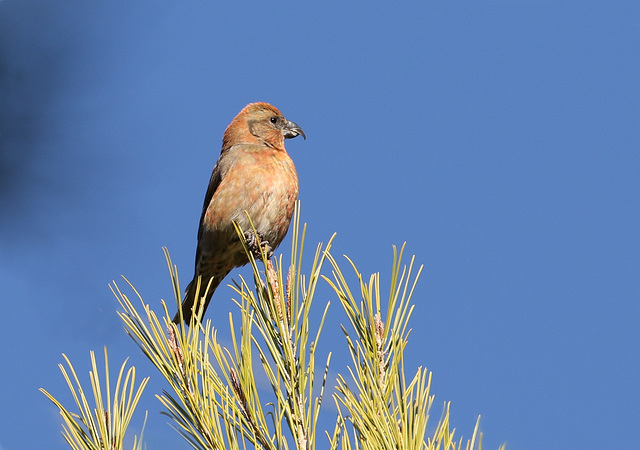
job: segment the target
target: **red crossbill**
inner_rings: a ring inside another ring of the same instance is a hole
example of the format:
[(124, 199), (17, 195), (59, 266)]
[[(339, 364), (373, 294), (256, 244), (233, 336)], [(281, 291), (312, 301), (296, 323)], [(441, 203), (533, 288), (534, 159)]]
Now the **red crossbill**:
[[(250, 103), (231, 122), (224, 133), (221, 154), (213, 170), (206, 193), (198, 231), (194, 278), (188, 285), (181, 309), (185, 322), (189, 323), (195, 298), (197, 281), (201, 276), (201, 296), (207, 284), (212, 281), (203, 306), (206, 309), (215, 290), (232, 269), (249, 263), (246, 254), (234, 226), (234, 221), (243, 230), (250, 245), (266, 246), (273, 251), (281, 242), (287, 233), (299, 191), (297, 174), (293, 163), (285, 149), (284, 140), (301, 135), (306, 138), (301, 128), (296, 124), (284, 118), (278, 109), (268, 103)], [(258, 235), (253, 236), (247, 213), (251, 219)], [(178, 311), (172, 322), (178, 323), (181, 317)]]

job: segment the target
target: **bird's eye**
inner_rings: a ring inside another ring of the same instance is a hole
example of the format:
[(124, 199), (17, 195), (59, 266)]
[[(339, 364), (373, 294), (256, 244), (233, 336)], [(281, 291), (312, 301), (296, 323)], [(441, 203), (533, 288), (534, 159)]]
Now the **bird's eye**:
[(270, 121), (272, 124), (276, 124), (278, 120), (277, 117), (272, 117), (271, 116)]

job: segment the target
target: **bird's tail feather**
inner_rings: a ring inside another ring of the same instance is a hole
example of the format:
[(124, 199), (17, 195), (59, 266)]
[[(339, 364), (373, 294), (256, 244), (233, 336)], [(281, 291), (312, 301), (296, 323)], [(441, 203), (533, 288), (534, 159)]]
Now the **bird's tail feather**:
[[(226, 274), (222, 276), (216, 276), (212, 277), (208, 280), (202, 277), (195, 277), (189, 284), (186, 289), (185, 295), (181, 306), (182, 318), (187, 325), (190, 323), (193, 313), (196, 296), (197, 294), (200, 298), (204, 297), (203, 315), (207, 308), (213, 294), (223, 279)], [(177, 324), (181, 321), (180, 312), (179, 310), (174, 317), (173, 322)], [(199, 304), (196, 308), (200, 308)]]

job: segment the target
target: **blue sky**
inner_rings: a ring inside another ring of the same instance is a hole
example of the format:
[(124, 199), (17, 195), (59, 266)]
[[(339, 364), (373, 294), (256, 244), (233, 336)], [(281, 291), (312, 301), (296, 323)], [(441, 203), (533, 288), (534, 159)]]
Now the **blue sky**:
[[(0, 330), (4, 361), (0, 375), (0, 449), (64, 448), (57, 409), (36, 389), (43, 387), (63, 398), (68, 391), (56, 366), (65, 352), (81, 373), (89, 371), (89, 351), (108, 346), (114, 367), (130, 355), (140, 374), (153, 376), (140, 408), (151, 411), (146, 437), (149, 448), (188, 448), (167, 424), (153, 395), (165, 386), (123, 331), (107, 284), (124, 273), (152, 305), (172, 296), (161, 246), (167, 246), (185, 281), (191, 277), (197, 224), (208, 179), (218, 153), (224, 128), (245, 103), (269, 101), (304, 129), (308, 139), (286, 142), (300, 177), (303, 220), (309, 224), (307, 245), (325, 241), (336, 231), (335, 255), (348, 254), (365, 274), (379, 271), (388, 284), (393, 244), (403, 244), (426, 267), (417, 288), (407, 364), (413, 369), (423, 364), (433, 371), (434, 421), (445, 401), (452, 401), (452, 424), (467, 437), (480, 413), (485, 449), (507, 442), (507, 448), (634, 448), (640, 439), (640, 200), (640, 6), (637, 2), (519, 1), (408, 2), (382, 5), (326, 1), (311, 5), (265, 2), (168, 2), (162, 3), (5, 0), (0, 2), (0, 260), (4, 325)], [(335, 300), (324, 341), (327, 351), (343, 345), (338, 326), (344, 319)], [(232, 310), (231, 289), (220, 288), (208, 317)], [(339, 372), (347, 361), (336, 358), (331, 371)], [(316, 306), (335, 299), (325, 290)]]

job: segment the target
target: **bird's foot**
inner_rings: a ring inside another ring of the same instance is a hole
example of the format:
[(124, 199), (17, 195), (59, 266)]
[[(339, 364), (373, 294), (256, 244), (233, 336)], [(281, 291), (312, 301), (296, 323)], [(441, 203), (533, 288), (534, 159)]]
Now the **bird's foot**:
[(273, 250), (269, 245), (268, 241), (264, 240), (263, 236), (259, 233), (255, 233), (251, 230), (244, 233), (246, 243), (249, 249), (253, 254), (256, 259), (261, 259), (263, 249), (267, 256), (267, 259), (271, 259), (273, 255)]

